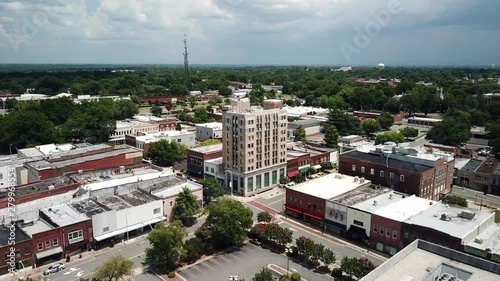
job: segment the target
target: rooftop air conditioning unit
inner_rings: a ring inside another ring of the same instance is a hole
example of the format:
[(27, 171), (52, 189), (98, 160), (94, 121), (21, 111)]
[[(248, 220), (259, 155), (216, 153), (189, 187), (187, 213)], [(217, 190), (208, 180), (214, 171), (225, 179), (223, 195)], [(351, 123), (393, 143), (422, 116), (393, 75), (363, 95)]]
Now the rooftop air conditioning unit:
[(474, 241), (479, 244), (482, 244), (483, 243), (483, 239), (479, 238), (475, 238), (475, 240)]
[(377, 201), (375, 199), (373, 205), (376, 206), (377, 206)]
[(390, 198), (392, 201), (393, 197), (393, 194), (390, 194), (389, 196), (389, 200)]
[(365, 178), (361, 177), (363, 178), (360, 178), (360, 183), (364, 183), (365, 182)]
[(443, 213), (443, 215), (442, 213), (440, 219), (444, 221), (451, 221), (451, 217), (447, 214)]
[(359, 178), (356, 176), (354, 178), (354, 182), (357, 182)]

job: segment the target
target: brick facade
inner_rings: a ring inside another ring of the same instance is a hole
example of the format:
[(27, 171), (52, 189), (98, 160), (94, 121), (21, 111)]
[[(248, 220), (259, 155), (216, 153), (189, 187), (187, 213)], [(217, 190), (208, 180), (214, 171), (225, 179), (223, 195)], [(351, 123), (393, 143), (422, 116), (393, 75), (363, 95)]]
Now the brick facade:
[[(377, 242), (379, 251), (382, 246), (382, 251), (391, 254), (395, 254), (394, 250), (399, 251), (404, 248), (404, 244), (402, 240), (402, 222), (396, 221), (372, 214), (371, 219), (370, 234), (369, 238), (371, 243), (374, 248), (377, 248)], [(389, 247), (393, 247), (392, 251)]]
[(404, 247), (410, 244), (417, 239), (419, 239), (427, 241), (450, 248), (454, 250), (460, 251), (464, 251), (465, 245), (462, 245), (462, 240), (456, 237), (454, 237), (446, 233), (427, 227), (417, 225), (409, 224), (403, 222), (402, 227), (402, 240)]
[(324, 217), (326, 205), (326, 200), (312, 196), (286, 188), (286, 200), (285, 206), (287, 210), (287, 213), (302, 219), (311, 221), (317, 224), (322, 224)]
[(191, 174), (197, 175), (199, 176), (203, 176), (204, 172), (204, 165), (205, 161), (214, 159), (222, 157), (223, 155), (222, 149), (220, 150), (207, 153), (203, 153), (193, 150), (187, 150), (187, 171)]
[[(65, 193), (72, 190), (76, 190), (80, 185), (79, 183), (75, 183), (69, 185), (58, 187), (51, 189), (29, 194), (18, 196), (16, 196), (16, 204), (20, 204), (47, 197), (51, 196)], [(0, 208), (5, 208), (8, 206), (8, 202), (7, 198), (0, 200)]]

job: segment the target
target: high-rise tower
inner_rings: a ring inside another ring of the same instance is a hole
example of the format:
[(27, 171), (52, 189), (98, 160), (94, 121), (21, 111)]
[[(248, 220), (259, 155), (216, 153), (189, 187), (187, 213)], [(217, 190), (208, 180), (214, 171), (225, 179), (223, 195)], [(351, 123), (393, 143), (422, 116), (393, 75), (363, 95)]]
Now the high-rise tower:
[(188, 55), (187, 38), (185, 33), (184, 36), (184, 54), (183, 52), (184, 58), (184, 68), (185, 72), (184, 77), (184, 84), (189, 91), (190, 87), (189, 70), (188, 59)]

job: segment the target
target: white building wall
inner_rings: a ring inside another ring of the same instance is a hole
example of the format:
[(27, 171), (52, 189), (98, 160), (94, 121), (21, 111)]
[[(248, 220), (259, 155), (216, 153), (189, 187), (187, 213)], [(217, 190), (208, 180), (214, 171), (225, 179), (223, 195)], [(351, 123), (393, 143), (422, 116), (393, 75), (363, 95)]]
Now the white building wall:
[(326, 201), (325, 215), (325, 219), (344, 225), (347, 225), (348, 209), (346, 206), (332, 202), (328, 201)]
[[(125, 233), (128, 225), (130, 226), (148, 221), (163, 216), (163, 200), (157, 200), (145, 204), (120, 210), (119, 211), (113, 210), (95, 215), (92, 218), (93, 233), (94, 237), (100, 236), (117, 230), (121, 230)], [(159, 212), (155, 214), (153, 210), (159, 208)], [(109, 228), (107, 231), (104, 231), (105, 226)]]
[(474, 229), (470, 230), (472, 231), (462, 239), (462, 243), (467, 244), (480, 234), (486, 229), (490, 226), (495, 223), (494, 218), (495, 218), (495, 214), (493, 212), (488, 219), (475, 226)]
[(331, 164), (338, 165), (339, 160), (338, 151), (335, 151), (330, 153), (330, 159), (329, 161), (333, 163)]
[(222, 138), (222, 123), (214, 123), (216, 124), (220, 124), (220, 127), (212, 128), (214, 127), (206, 126), (196, 126), (196, 139), (200, 140), (201, 141), (208, 139), (215, 139)]
[(204, 174), (211, 175), (209, 176), (218, 177), (216, 176), (224, 171), (219, 171), (219, 167), (220, 165), (208, 162), (205, 162), (204, 166), (205, 166)]
[(353, 225), (353, 221), (356, 220), (362, 222), (363, 222), (363, 227), (356, 225), (358, 227), (365, 229), (365, 230), (367, 237), (370, 237), (371, 221), (371, 214), (365, 212), (350, 208), (348, 208), (347, 213), (347, 219), (346, 230), (350, 230), (348, 229)]

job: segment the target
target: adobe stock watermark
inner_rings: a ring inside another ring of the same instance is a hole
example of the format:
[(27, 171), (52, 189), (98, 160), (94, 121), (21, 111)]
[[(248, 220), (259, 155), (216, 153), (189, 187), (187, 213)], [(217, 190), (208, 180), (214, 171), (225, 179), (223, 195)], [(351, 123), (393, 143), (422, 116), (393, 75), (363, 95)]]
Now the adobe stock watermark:
[(339, 45), (342, 52), (346, 60), (350, 64), (352, 61), (352, 56), (355, 54), (360, 54), (362, 50), (368, 46), (376, 36), (380, 33), (382, 29), (386, 27), (391, 23), (393, 15), (399, 14), (402, 10), (400, 0), (390, 0), (387, 4), (385, 8), (380, 10), (376, 12), (372, 12), (372, 19), (366, 22), (363, 29), (356, 27), (355, 30), (356, 33), (353, 39), (352, 43), (343, 42)]
[(30, 14), (19, 19), (14, 25), (13, 30), (9, 31), (6, 30), (5, 36), (9, 42), (15, 54), (19, 54), (21, 44), (26, 44), (44, 28), (49, 23), (49, 19), (57, 16), (55, 11), (57, 7), (63, 6), (70, 2), (70, 0), (53, 0), (45, 1), (39, 0), (34, 10)]
[(16, 271), (16, 230), (15, 221), (16, 213), (15, 196), (16, 176), (16, 172), (14, 167), (10, 167), (8, 173), (7, 182), (8, 180), (7, 191), (8, 205), (7, 207), (9, 219), (9, 223), (7, 224), (7, 228), (9, 232), (8, 242), (9, 250), (6, 256), (6, 262), (8, 266), (8, 271), (10, 275), (14, 275)]

